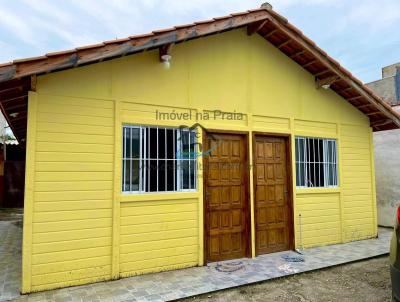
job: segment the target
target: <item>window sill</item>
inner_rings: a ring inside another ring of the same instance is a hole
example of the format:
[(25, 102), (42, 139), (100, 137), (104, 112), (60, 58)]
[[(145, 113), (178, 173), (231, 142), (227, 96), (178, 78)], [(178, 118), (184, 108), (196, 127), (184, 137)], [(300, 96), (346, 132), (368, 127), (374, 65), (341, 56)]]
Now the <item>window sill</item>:
[(296, 188), (296, 195), (301, 194), (331, 194), (340, 193), (340, 188), (338, 187), (336, 188)]
[(199, 193), (200, 192), (197, 191), (193, 192), (172, 192), (150, 193), (121, 193), (119, 197), (119, 201), (122, 202), (149, 201), (153, 201), (174, 200), (195, 199), (199, 198)]

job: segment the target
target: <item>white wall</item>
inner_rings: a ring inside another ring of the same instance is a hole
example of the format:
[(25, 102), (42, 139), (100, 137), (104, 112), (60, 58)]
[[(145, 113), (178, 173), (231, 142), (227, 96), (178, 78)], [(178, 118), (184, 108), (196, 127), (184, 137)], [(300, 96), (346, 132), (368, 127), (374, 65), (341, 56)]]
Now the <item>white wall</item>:
[(378, 224), (384, 226), (393, 226), (395, 215), (395, 211), (400, 202), (400, 130), (392, 130), (374, 133), (375, 159), (376, 180), (377, 196), (378, 218)]

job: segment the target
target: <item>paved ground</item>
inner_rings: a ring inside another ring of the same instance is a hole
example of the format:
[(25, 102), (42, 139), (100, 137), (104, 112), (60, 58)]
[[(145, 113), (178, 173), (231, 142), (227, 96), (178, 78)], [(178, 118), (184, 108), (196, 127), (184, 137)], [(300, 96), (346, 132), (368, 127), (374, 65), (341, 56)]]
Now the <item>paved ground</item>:
[(200, 302), (204, 301), (211, 302), (236, 301), (234, 302), (254, 301), (307, 302), (333, 301), (350, 302), (378, 302), (391, 301), (391, 289), (388, 256), (377, 258), (335, 267), (313, 272), (296, 275), (284, 278), (277, 279), (255, 285), (246, 286), (237, 288), (185, 299), (181, 302)]
[(21, 250), (22, 228), (22, 209), (4, 209), (0, 208), (0, 301), (7, 300), (19, 295), (19, 290), (21, 275)]
[(207, 266), (145, 275), (113, 281), (49, 291), (21, 296), (19, 295), (21, 242), (21, 220), (0, 221), (0, 240), (3, 244), (0, 250), (0, 302), (13, 298), (17, 301), (86, 301), (162, 301), (188, 297), (223, 289), (244, 285), (322, 268), (377, 256), (388, 253), (391, 231), (384, 229), (379, 229), (379, 238), (317, 248), (307, 249), (300, 258), (305, 262), (289, 262), (283, 258), (290, 256), (294, 260), (299, 260), (299, 254), (292, 252), (284, 252), (260, 256), (255, 259), (245, 259), (211, 264)]

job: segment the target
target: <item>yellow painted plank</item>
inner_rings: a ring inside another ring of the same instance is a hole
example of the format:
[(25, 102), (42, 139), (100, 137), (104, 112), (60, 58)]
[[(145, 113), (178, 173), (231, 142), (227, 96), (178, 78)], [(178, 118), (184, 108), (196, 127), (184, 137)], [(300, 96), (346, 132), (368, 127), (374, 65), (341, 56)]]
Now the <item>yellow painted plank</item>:
[(123, 278), (129, 277), (146, 274), (160, 272), (174, 270), (183, 269), (198, 266), (198, 264), (195, 260), (191, 262), (186, 262), (170, 265), (154, 267), (148, 269), (144, 269), (138, 270), (134, 269), (130, 270), (128, 266), (126, 271), (121, 271), (119, 275)]
[(306, 222), (302, 224), (302, 231), (310, 231), (317, 230), (332, 229), (339, 230), (340, 226), (340, 221), (339, 219), (335, 221), (324, 221), (313, 223), (309, 223), (309, 221), (304, 221)]
[(155, 202), (154, 204), (149, 202), (149, 205), (144, 206), (140, 207), (124, 207), (121, 212), (121, 217), (146, 215), (159, 214), (175, 213), (182, 212), (190, 212), (197, 211), (198, 206), (197, 203), (173, 204), (174, 203), (159, 205)]
[(55, 263), (64, 261), (77, 260), (84, 258), (98, 257), (103, 256), (107, 256), (111, 257), (111, 245), (107, 246), (89, 248), (76, 250), (55, 252), (38, 254), (33, 254), (32, 259), (32, 264), (42, 264)]
[(52, 289), (62, 288), (71, 286), (75, 286), (92, 283), (106, 281), (106, 280), (110, 280), (110, 277), (107, 273), (106, 275), (94, 276), (95, 277), (85, 278), (79, 278), (75, 280), (64, 280), (60, 282), (57, 282), (45, 284), (36, 285), (32, 286), (31, 292), (35, 292), (44, 291)]
[[(33, 223), (33, 227), (35, 234), (46, 233), (51, 232), (72, 231), (77, 230), (94, 229), (101, 228), (104, 230), (106, 230), (112, 226), (110, 218), (105, 219), (104, 217), (99, 219), (91, 219), (79, 220), (65, 221), (49, 222), (45, 222)], [(63, 240), (63, 238), (58, 238), (59, 240)]]
[(171, 222), (162, 222), (147, 224), (140, 224), (130, 225), (132, 224), (125, 225), (121, 225), (120, 234), (122, 235), (142, 233), (151, 232), (157, 232), (169, 230), (179, 230), (185, 228), (193, 228), (198, 227), (198, 219), (193, 219), (191, 220), (187, 220)]
[[(48, 142), (71, 143), (88, 143), (102, 145), (112, 145), (114, 137), (109, 135), (89, 134), (82, 134), (60, 133), (46, 132), (40, 131), (42, 132), (37, 132), (37, 142)], [(80, 150), (75, 150), (78, 151)]]
[(64, 211), (44, 212), (34, 213), (33, 220), (35, 222), (50, 222), (63, 221), (80, 220), (89, 219), (108, 218), (112, 218), (112, 213), (111, 209), (86, 209), (88, 210), (72, 211)]
[(41, 172), (87, 172), (91, 171), (96, 172), (112, 172), (113, 168), (113, 163), (103, 163), (95, 162), (97, 163), (75, 162), (36, 162), (36, 171)]
[(198, 245), (178, 247), (170, 248), (163, 248), (140, 252), (136, 252), (128, 253), (121, 254), (120, 259), (121, 263), (126, 263), (144, 260), (149, 260), (159, 258), (164, 258), (172, 256), (182, 255), (189, 254), (193, 254), (197, 253)]
[(101, 108), (112, 109), (114, 106), (112, 100), (106, 100), (105, 98), (101, 99), (97, 98), (89, 98), (75, 97), (68, 95), (64, 95), (49, 94), (40, 92), (41, 98), (41, 103), (43, 107), (47, 105), (57, 104), (64, 105), (68, 104), (70, 107), (74, 106), (81, 107), (82, 105), (93, 108)]
[(58, 181), (60, 182), (52, 181), (43, 182), (38, 180), (36, 183), (37, 192), (51, 192), (64, 191), (97, 190), (112, 190), (112, 185), (113, 185), (112, 181), (102, 181), (97, 181)]
[[(86, 229), (74, 229), (62, 231), (44, 232), (35, 232), (33, 235), (33, 243), (39, 243), (54, 242), (70, 240), (75, 240), (91, 238), (107, 237), (111, 236), (112, 231), (111, 227), (97, 228), (94, 227)], [(90, 219), (85, 222), (90, 223)], [(83, 257), (85, 256), (80, 255)]]
[(112, 200), (79, 200), (77, 201), (60, 201), (40, 202), (36, 202), (34, 206), (34, 211), (37, 212), (67, 211), (65, 210), (74, 211), (93, 209), (111, 209), (112, 205)]
[(73, 270), (62, 272), (53, 273), (49, 273), (41, 275), (36, 275), (32, 276), (32, 285), (40, 285), (52, 283), (62, 282), (67, 280), (71, 280), (84, 279), (93, 277), (102, 276), (109, 274), (111, 266), (109, 265), (99, 265), (93, 267)]
[[(303, 216), (303, 212), (302, 214), (302, 225), (320, 223), (322, 223), (327, 222), (325, 223), (334, 222), (340, 222), (340, 216), (338, 212), (336, 215), (320, 216), (307, 216), (309, 215)], [(296, 212), (295, 214), (296, 222), (298, 219), (298, 212)], [(297, 228), (298, 226), (298, 221), (296, 224)]]
[(75, 152), (96, 153), (100, 153), (113, 154), (113, 145), (90, 144), (86, 142), (82, 141), (77, 143), (55, 142), (37, 142), (37, 146), (36, 150), (40, 152)]
[(169, 222), (187, 220), (192, 220), (196, 219), (197, 221), (197, 213), (195, 212), (180, 212), (176, 213), (171, 213), (159, 214), (140, 216), (131, 216), (121, 217), (121, 225), (126, 225), (133, 224), (131, 225), (144, 224), (150, 224), (160, 222)]
[(113, 118), (105, 117), (82, 116), (75, 115), (66, 113), (38, 113), (38, 121), (42, 122), (59, 123), (67, 124), (86, 125), (96, 125), (113, 126)]
[(59, 272), (64, 272), (93, 267), (110, 265), (110, 256), (99, 256), (101, 257), (88, 258), (84, 259), (80, 259), (69, 261), (60, 262), (48, 264), (41, 264), (32, 266), (32, 275), (41, 275), (54, 273)]
[(64, 191), (56, 192), (35, 192), (35, 199), (38, 201), (58, 201), (79, 200), (83, 200), (110, 199), (112, 198), (112, 190), (101, 190), (86, 191), (82, 190), (82, 191)]
[[(33, 254), (52, 253), (50, 252), (67, 251), (78, 250), (96, 247), (102, 247), (107, 246), (111, 244), (111, 237), (100, 237), (96, 238), (92, 238), (75, 240), (44, 243), (34, 244), (33, 247)], [(108, 260), (110, 263), (110, 258)]]
[(134, 271), (134, 272), (146, 269), (151, 269), (149, 268), (157, 269), (161, 267), (166, 267), (168, 266), (173, 267), (176, 265), (183, 263), (193, 263), (191, 262), (197, 263), (197, 252), (192, 254), (187, 254), (176, 256), (172, 256), (164, 258), (157, 258), (149, 260), (145, 260), (128, 263), (120, 263), (121, 272), (125, 272)]
[(114, 128), (109, 126), (93, 125), (85, 125), (67, 124), (57, 123), (39, 122), (38, 125), (38, 131), (43, 132), (63, 133), (74, 134), (87, 134), (91, 135), (95, 134), (100, 135), (114, 135)]
[(170, 230), (166, 231), (154, 232), (137, 233), (126, 235), (120, 235), (120, 243), (123, 244), (139, 243), (141, 242), (154, 241), (183, 238), (198, 236), (198, 227), (194, 228), (189, 228), (185, 229), (185, 228), (177, 230)]
[(38, 162), (92, 162), (105, 163), (109, 163), (113, 162), (113, 158), (112, 154), (105, 154), (87, 153), (83, 153), (74, 152), (76, 153), (68, 152), (37, 152), (36, 157)]
[(106, 117), (113, 117), (114, 112), (112, 108), (103, 108), (87, 106), (84, 101), (81, 106), (71, 106), (67, 104), (57, 103), (58, 104), (50, 103), (45, 103), (41, 104), (38, 108), (38, 113), (49, 113), (53, 114), (62, 113), (67, 113), (73, 115), (83, 116)]
[(166, 248), (181, 247), (193, 245), (198, 244), (198, 239), (196, 235), (192, 237), (172, 239), (168, 239), (152, 241), (150, 237), (148, 242), (144, 242), (129, 244), (121, 244), (120, 249), (121, 254), (136, 252), (149, 251), (155, 249)]
[(35, 172), (35, 180), (38, 182), (79, 182), (94, 181), (92, 182), (101, 181), (112, 181), (112, 171), (107, 172), (103, 172), (81, 171), (72, 172), (66, 171), (49, 171), (47, 172)]

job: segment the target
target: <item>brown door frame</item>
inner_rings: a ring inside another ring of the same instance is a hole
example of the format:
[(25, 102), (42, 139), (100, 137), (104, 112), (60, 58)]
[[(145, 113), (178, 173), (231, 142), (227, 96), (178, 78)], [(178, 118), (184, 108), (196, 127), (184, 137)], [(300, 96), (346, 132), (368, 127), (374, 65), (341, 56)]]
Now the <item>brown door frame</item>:
[[(246, 193), (245, 195), (247, 199), (246, 207), (245, 220), (245, 231), (247, 234), (246, 252), (245, 253), (246, 257), (251, 257), (251, 216), (251, 209), (250, 186), (250, 175), (249, 171), (250, 166), (249, 153), (249, 132), (243, 131), (222, 130), (214, 129), (207, 129), (206, 132), (203, 128), (202, 137), (202, 143), (205, 147), (208, 134), (231, 134), (243, 136), (245, 139), (246, 160), (245, 162), (248, 166), (245, 170), (247, 183), (246, 188)], [(206, 213), (207, 213), (206, 192), (206, 180), (205, 178), (206, 172), (205, 160), (203, 156), (203, 219), (204, 223), (203, 230), (203, 265), (206, 265), (208, 263), (207, 254), (208, 256), (207, 249), (208, 248), (207, 239), (208, 221)]]
[[(259, 132), (253, 132), (252, 138), (252, 142), (253, 170), (253, 199), (255, 204), (256, 179), (256, 174), (254, 170), (255, 164), (255, 148), (256, 136), (272, 137), (285, 138), (287, 151), (286, 154), (287, 165), (286, 169), (287, 171), (288, 193), (289, 215), (289, 225), (290, 249), (293, 250), (295, 249), (294, 224), (294, 210), (293, 185), (292, 152), (292, 134), (279, 133)], [(254, 203), (254, 225), (256, 228), (257, 222), (256, 207)], [(254, 239), (257, 235), (257, 232), (255, 230)], [(256, 256), (258, 256), (256, 249), (255, 251)]]

